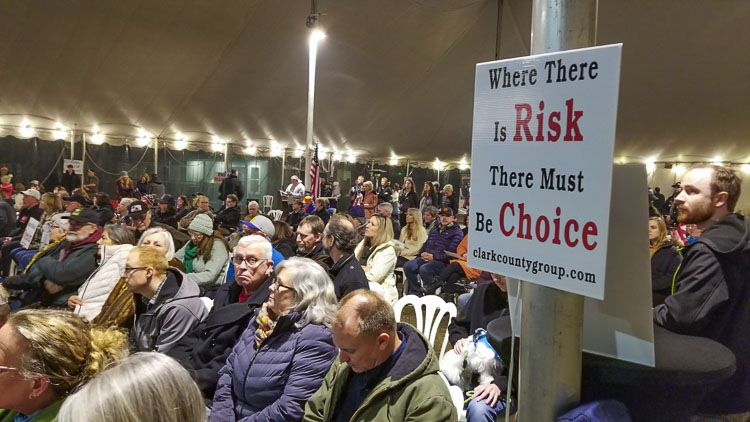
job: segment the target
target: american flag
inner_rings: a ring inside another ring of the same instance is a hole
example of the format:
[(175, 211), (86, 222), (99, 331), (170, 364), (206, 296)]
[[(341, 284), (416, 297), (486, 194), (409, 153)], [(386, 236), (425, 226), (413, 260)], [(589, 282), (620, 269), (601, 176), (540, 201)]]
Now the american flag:
[(312, 158), (310, 170), (309, 174), (312, 186), (310, 188), (311, 196), (313, 200), (314, 200), (320, 196), (320, 174), (319, 170), (318, 149), (318, 144), (316, 144), (314, 154)]

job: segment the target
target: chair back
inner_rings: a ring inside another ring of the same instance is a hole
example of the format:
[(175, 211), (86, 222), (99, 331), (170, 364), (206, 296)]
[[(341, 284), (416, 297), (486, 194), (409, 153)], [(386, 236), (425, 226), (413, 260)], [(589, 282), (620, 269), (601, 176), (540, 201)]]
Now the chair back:
[(274, 199), (272, 195), (265, 195), (262, 197), (263, 205), (263, 210), (265, 213), (267, 208), (270, 211), (273, 207), (273, 199)]
[(278, 221), (280, 220), (283, 213), (283, 211), (281, 210), (271, 210), (267, 212), (270, 218), (271, 217), (273, 221)]
[(404, 307), (410, 305), (414, 307), (416, 318), (416, 327), (428, 340), (433, 346), (439, 358), (443, 358), (448, 341), (447, 325), (444, 331), (442, 345), (438, 348), (435, 344), (440, 327), (440, 322), (447, 313), (449, 320), (457, 315), (457, 309), (454, 303), (447, 303), (438, 296), (434, 295), (429, 295), (422, 297), (418, 297), (414, 295), (406, 295), (397, 301), (394, 307), (395, 317), (397, 321), (401, 321), (401, 317)]

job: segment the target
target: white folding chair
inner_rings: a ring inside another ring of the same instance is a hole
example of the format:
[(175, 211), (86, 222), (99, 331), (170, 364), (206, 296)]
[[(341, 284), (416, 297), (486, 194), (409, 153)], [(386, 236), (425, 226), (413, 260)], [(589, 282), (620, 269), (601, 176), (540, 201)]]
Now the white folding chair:
[(414, 295), (406, 295), (397, 301), (394, 307), (395, 316), (397, 321), (401, 321), (401, 315), (405, 306), (410, 305), (414, 307), (416, 318), (416, 327), (428, 340), (433, 346), (440, 359), (443, 357), (448, 343), (448, 333), (446, 326), (442, 344), (439, 348), (434, 345), (440, 326), (440, 322), (447, 313), (450, 322), (450, 319), (457, 316), (457, 309), (454, 303), (447, 303), (438, 296), (430, 295), (422, 297), (418, 297)]
[(281, 210), (271, 210), (267, 212), (270, 218), (271, 217), (273, 221), (278, 221), (280, 220), (283, 213), (283, 211)]
[(263, 205), (263, 211), (266, 212), (266, 209), (271, 210), (272, 210), (273, 206), (273, 201), (274, 199), (272, 195), (265, 195), (262, 197)]

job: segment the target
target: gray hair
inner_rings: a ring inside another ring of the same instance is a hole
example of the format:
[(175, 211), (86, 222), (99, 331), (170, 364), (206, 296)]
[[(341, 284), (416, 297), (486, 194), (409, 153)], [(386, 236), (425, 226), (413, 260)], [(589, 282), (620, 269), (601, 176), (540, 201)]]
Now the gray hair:
[(340, 251), (352, 253), (355, 249), (358, 243), (357, 235), (357, 231), (351, 221), (341, 215), (334, 215), (324, 229), (324, 237), (332, 236), (334, 240), (334, 246)]
[(57, 416), (58, 422), (77, 422), (102, 421), (106, 420), (116, 422), (154, 421), (173, 422), (204, 422), (206, 415), (205, 406), (199, 389), (188, 372), (172, 358), (159, 352), (135, 353), (120, 363), (106, 370), (83, 386), (80, 390), (66, 399)]
[(241, 249), (248, 248), (254, 245), (258, 245), (261, 249), (262, 258), (265, 259), (271, 260), (273, 252), (271, 243), (264, 236), (258, 235), (249, 235), (241, 237), (237, 245), (232, 252), (236, 253), (238, 249), (243, 248)]
[(120, 245), (126, 244), (133, 245), (135, 244), (135, 238), (133, 232), (121, 225), (115, 224), (108, 224), (104, 226), (104, 231), (107, 232), (109, 237), (115, 244)]
[(439, 212), (438, 208), (435, 206), (430, 205), (430, 206), (425, 207), (424, 214), (428, 213), (434, 217), (437, 217)]
[(298, 329), (310, 324), (318, 324), (330, 327), (334, 318), (337, 308), (337, 301), (331, 280), (325, 270), (316, 262), (308, 258), (292, 257), (278, 264), (275, 271), (277, 275), (284, 271), (289, 271), (293, 272), (292, 286), (295, 292), (295, 304), (285, 312), (301, 312), (301, 317), (296, 325)]
[(377, 206), (378, 208), (378, 212), (382, 212), (382, 210), (388, 210), (389, 214), (393, 212), (393, 206), (391, 203), (387, 202), (383, 202)]
[(162, 235), (167, 248), (165, 253), (165, 257), (167, 261), (171, 261), (175, 255), (175, 248), (173, 240), (171, 233), (167, 230), (161, 227), (155, 227), (147, 230), (142, 234), (136, 246), (142, 246), (144, 239), (154, 234), (158, 233)]
[(258, 202), (253, 200), (254, 201), (250, 201), (247, 203), (247, 207), (253, 206), (258, 207), (259, 207), (259, 203)]
[(127, 206), (131, 204), (131, 203), (135, 201), (131, 198), (122, 198), (119, 203), (120, 204)]

